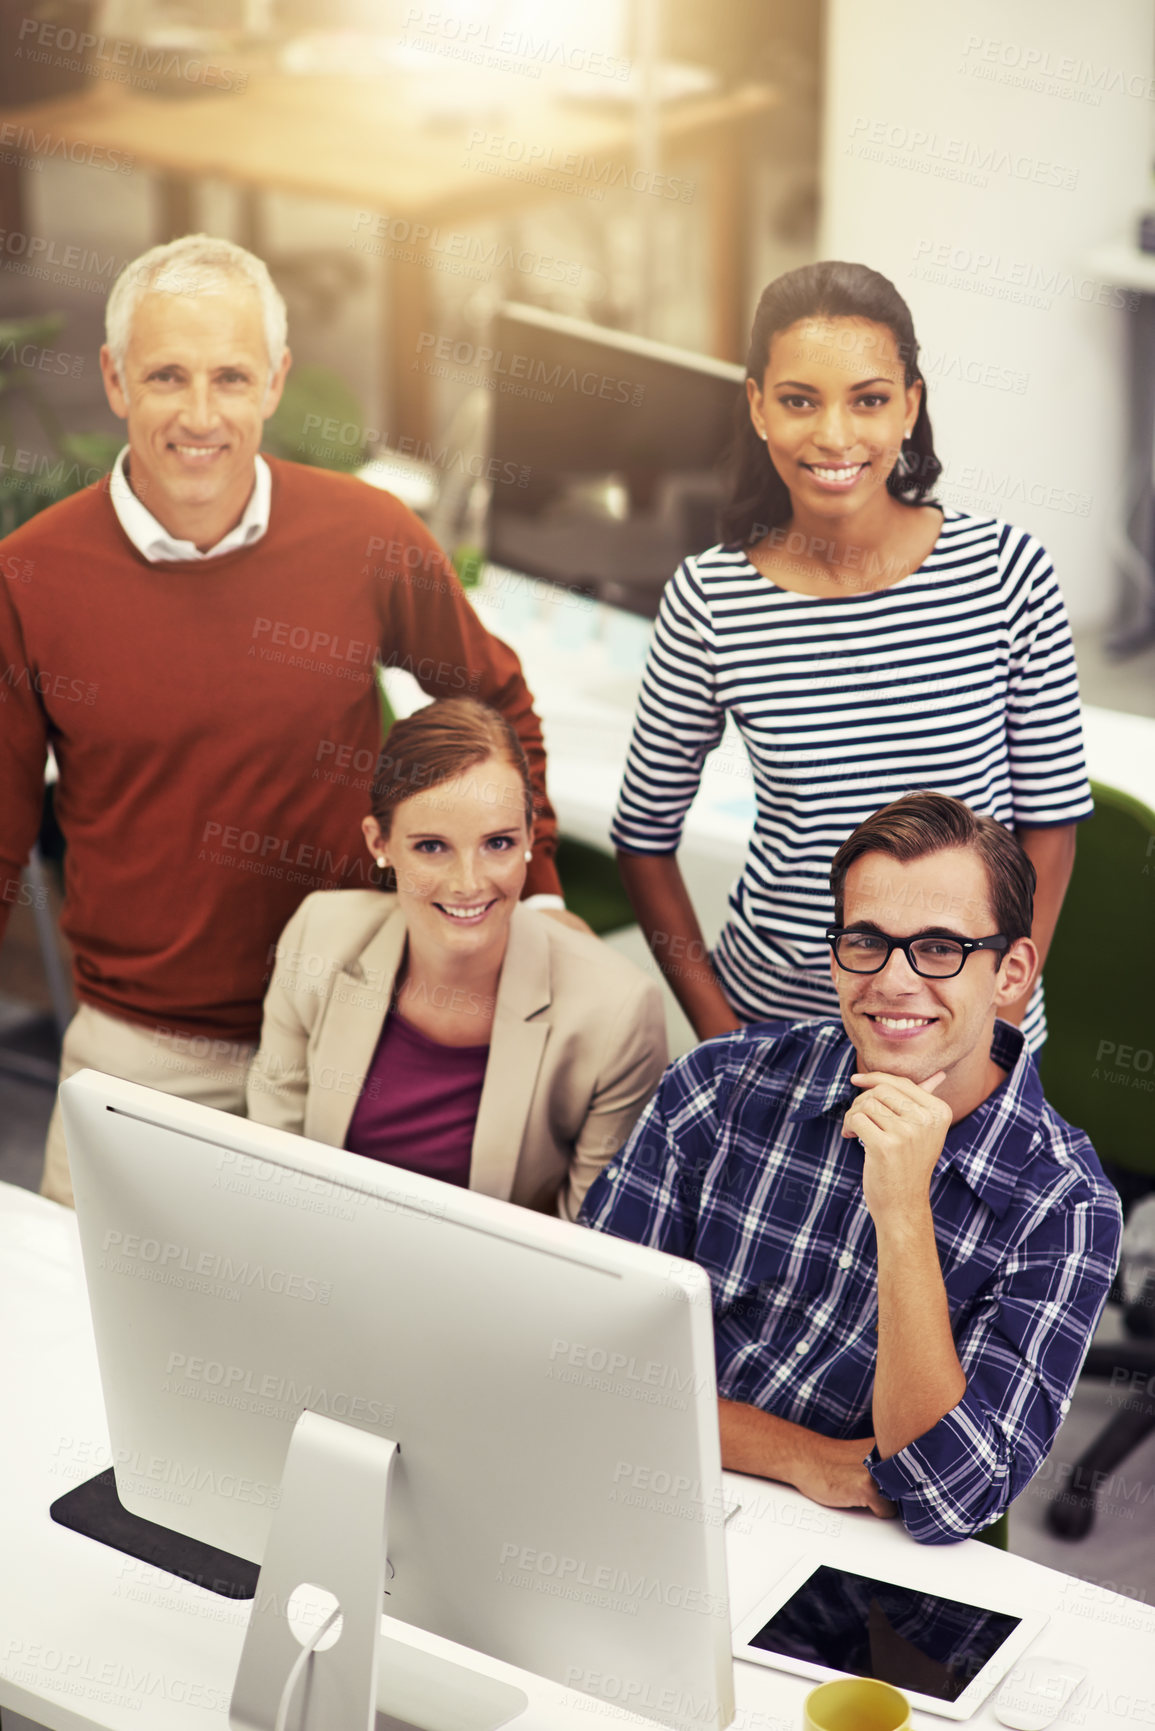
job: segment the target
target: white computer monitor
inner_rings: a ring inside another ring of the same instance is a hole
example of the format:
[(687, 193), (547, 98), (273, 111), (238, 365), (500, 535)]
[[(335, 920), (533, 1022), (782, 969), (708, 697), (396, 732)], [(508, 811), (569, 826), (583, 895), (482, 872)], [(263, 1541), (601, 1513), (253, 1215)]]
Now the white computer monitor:
[(303, 1409), (400, 1442), (388, 1503), (388, 1613), (479, 1652), (666, 1721), (710, 1731), (733, 1715), (721, 1468), (708, 1279), (695, 1265), (493, 1199), (87, 1070), (63, 1083), (61, 1101), (118, 1491), (129, 1512), (260, 1564), (273, 1522), (290, 1436)]

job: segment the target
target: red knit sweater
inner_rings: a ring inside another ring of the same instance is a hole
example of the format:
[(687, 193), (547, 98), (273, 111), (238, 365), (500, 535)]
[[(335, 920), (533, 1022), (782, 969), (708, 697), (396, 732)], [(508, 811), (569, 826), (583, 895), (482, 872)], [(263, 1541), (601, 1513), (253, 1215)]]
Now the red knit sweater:
[(419, 520), (395, 498), (349, 478), (272, 459), (271, 525), (258, 543), (203, 562), (147, 563), (126, 538), (102, 482), (37, 516), (4, 540), (0, 565), (0, 921), (4, 921), (40, 823), (46, 742), (52, 744), (61, 771), (55, 806), (67, 844), (63, 928), (73, 947), (79, 998), (129, 1021), (227, 1040), (256, 1040), (275, 939), (302, 899), (316, 889), (365, 886), (376, 874), (359, 828), (382, 741), (373, 661), (405, 667), (435, 696), (472, 694), (506, 712), (525, 746), (541, 809), (527, 892), (556, 891), (556, 826), (545, 796), (542, 736), (516, 656), (478, 622), (444, 556)]

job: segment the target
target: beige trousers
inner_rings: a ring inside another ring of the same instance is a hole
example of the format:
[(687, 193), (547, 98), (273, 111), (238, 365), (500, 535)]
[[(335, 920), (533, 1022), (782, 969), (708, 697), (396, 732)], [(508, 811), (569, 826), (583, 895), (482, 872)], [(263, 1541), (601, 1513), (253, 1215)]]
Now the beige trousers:
[[(245, 1079), (256, 1046), (144, 1027), (116, 1018), (88, 1005), (81, 1005), (64, 1034), (59, 1077), (61, 1082), (84, 1067), (243, 1116), (245, 1112)], [(47, 1131), (41, 1195), (72, 1207), (73, 1194), (58, 1098)]]

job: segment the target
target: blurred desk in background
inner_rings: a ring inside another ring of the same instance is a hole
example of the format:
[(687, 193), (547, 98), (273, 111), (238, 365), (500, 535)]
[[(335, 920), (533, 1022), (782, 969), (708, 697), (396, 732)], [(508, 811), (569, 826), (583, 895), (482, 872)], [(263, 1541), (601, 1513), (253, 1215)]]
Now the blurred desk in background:
[(1083, 704), (1082, 711), (1086, 760), (1089, 777), (1130, 795), (1155, 811), (1155, 719), (1132, 713)]
[[(362, 78), (265, 72), (250, 77), (243, 91), (205, 91), (175, 99), (112, 84), (0, 112), (1, 137), (17, 143), (22, 135), (50, 154), (74, 147), (114, 153), (159, 176), (158, 242), (197, 230), (197, 183), (213, 178), (248, 191), (240, 242), (262, 254), (259, 195), (274, 191), (351, 206), (349, 255), (381, 258), (386, 270), (380, 329), (389, 439), (430, 437), (425, 378), (418, 364), (417, 337), (430, 329), (431, 271), (462, 266), (461, 237), (445, 228), (524, 210), (562, 190), (584, 195), (619, 184), (637, 163), (638, 131), (630, 109), (564, 99), (544, 84), (510, 98), (508, 81), (480, 70), (470, 82), (470, 109), (451, 120), (421, 102), (421, 85), (402, 74)], [(762, 84), (662, 105), (656, 134), (664, 172), (696, 153), (708, 160), (709, 184), (712, 352), (721, 359), (742, 359), (748, 335), (746, 169), (741, 130), (778, 104), (777, 92)], [(18, 167), (0, 163), (0, 203), (18, 211)], [(641, 189), (640, 196), (669, 197), (666, 187)]]
[(1155, 639), (1155, 370), (1155, 256), (1132, 244), (1120, 242), (1099, 247), (1087, 263), (1100, 281), (1130, 292), (1135, 298), (1134, 315), (1128, 323), (1128, 385), (1127, 466), (1124, 479), (1124, 504), (1111, 546), (1119, 582), (1119, 599), (1116, 620), (1105, 641), (1108, 652), (1123, 656), (1137, 652)]

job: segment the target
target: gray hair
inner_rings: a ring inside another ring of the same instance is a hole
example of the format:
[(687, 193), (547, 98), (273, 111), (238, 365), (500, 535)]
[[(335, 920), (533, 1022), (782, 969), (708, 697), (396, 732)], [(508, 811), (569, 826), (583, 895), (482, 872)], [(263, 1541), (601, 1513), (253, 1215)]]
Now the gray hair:
[(106, 307), (106, 340), (120, 378), (124, 383), (124, 365), (133, 320), (140, 302), (148, 293), (191, 294), (223, 293), (243, 283), (259, 295), (271, 378), (284, 354), (287, 337), (286, 305), (263, 260), (230, 241), (196, 233), (153, 248), (126, 265), (111, 289)]

